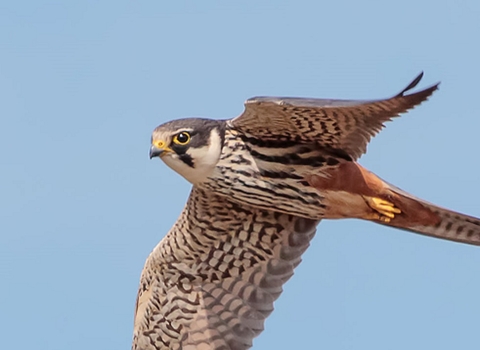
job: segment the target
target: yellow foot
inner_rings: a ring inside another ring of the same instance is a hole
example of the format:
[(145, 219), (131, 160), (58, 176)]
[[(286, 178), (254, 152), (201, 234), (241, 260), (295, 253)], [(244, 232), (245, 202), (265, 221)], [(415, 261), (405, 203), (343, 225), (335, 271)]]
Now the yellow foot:
[(362, 196), (366, 202), (372, 209), (376, 211), (376, 212), (369, 213), (366, 217), (366, 219), (374, 219), (382, 221), (387, 223), (391, 221), (395, 216), (395, 214), (400, 214), (401, 210), (395, 207), (393, 203), (387, 201), (380, 198), (374, 197)]

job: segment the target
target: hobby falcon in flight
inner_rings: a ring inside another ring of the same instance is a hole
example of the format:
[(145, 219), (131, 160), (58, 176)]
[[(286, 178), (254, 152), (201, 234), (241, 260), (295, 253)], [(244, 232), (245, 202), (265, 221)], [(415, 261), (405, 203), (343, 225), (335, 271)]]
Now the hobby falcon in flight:
[(415, 197), (386, 182), (357, 163), (357, 159), (365, 152), (369, 140), (382, 129), (385, 123), (425, 101), (438, 88), (438, 84), (417, 92), (409, 93), (422, 78), (423, 72), (403, 90), (392, 98), (377, 100), (345, 100), (269, 97), (256, 97), (245, 101), (245, 111), (236, 118), (225, 120), (191, 118), (172, 121), (159, 126), (153, 131), (149, 158), (158, 157), (193, 185), (186, 205), (175, 224), (149, 255), (142, 271), (136, 306), (132, 350), (186, 349), (250, 349), (254, 337), (262, 332), (265, 320), (273, 310), (274, 301), (280, 296), (283, 284), (292, 276), (322, 219), (358, 218), (438, 238), (470, 244), (480, 244), (480, 219), (445, 209)]

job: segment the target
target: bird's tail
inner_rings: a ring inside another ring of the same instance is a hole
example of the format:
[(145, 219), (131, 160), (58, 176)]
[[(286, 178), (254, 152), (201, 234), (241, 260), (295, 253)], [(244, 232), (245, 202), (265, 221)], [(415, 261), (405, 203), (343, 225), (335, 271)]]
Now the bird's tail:
[(402, 212), (396, 215), (388, 222), (378, 220), (374, 220), (383, 224), (425, 235), (443, 239), (476, 245), (480, 245), (480, 219), (443, 208), (413, 196), (406, 192), (394, 186), (384, 182), (388, 194), (386, 199)]
[(323, 217), (327, 219), (350, 218), (357, 218), (376, 222), (382, 224), (430, 236), (469, 244), (480, 245), (480, 219), (462, 214), (440, 207), (418, 198), (388, 183), (356, 162), (344, 161), (324, 176), (310, 176), (308, 180), (311, 186), (319, 190), (324, 199), (326, 209), (323, 213)]

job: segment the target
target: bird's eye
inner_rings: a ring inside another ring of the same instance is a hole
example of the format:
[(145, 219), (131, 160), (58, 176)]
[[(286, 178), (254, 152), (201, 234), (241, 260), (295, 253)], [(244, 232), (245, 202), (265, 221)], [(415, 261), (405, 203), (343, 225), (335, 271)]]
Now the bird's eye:
[(173, 141), (175, 143), (179, 145), (185, 145), (190, 142), (191, 137), (189, 133), (187, 132), (181, 132), (174, 136)]

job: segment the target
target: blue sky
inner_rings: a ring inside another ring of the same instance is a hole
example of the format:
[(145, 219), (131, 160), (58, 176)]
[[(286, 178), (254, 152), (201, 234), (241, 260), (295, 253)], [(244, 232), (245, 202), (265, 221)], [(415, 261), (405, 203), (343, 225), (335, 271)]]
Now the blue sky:
[[(188, 196), (189, 184), (159, 161), (147, 159), (151, 129), (167, 120), (188, 116), (227, 118), (241, 114), (244, 99), (257, 95), (282, 95), (336, 98), (382, 98), (396, 93), (422, 70), (426, 71), (422, 87), (441, 81), (440, 90), (428, 102), (394, 122), (375, 139), (360, 162), (386, 180), (425, 199), (468, 214), (480, 216), (479, 157), (480, 106), (478, 97), (480, 76), (480, 3), (474, 0), (385, 2), (379, 1), (241, 1), (233, 5), (218, 1), (163, 3), (159, 1), (21, 1), (0, 3), (0, 152), (2, 163), (0, 177), (0, 332), (3, 349), (129, 349), (131, 340), (134, 306), (140, 272), (148, 254), (176, 220)], [(303, 262), (287, 285), (262, 335), (255, 340), (253, 349), (477, 349), (480, 308), (480, 251), (474, 247), (424, 237), (356, 220), (322, 222)]]

